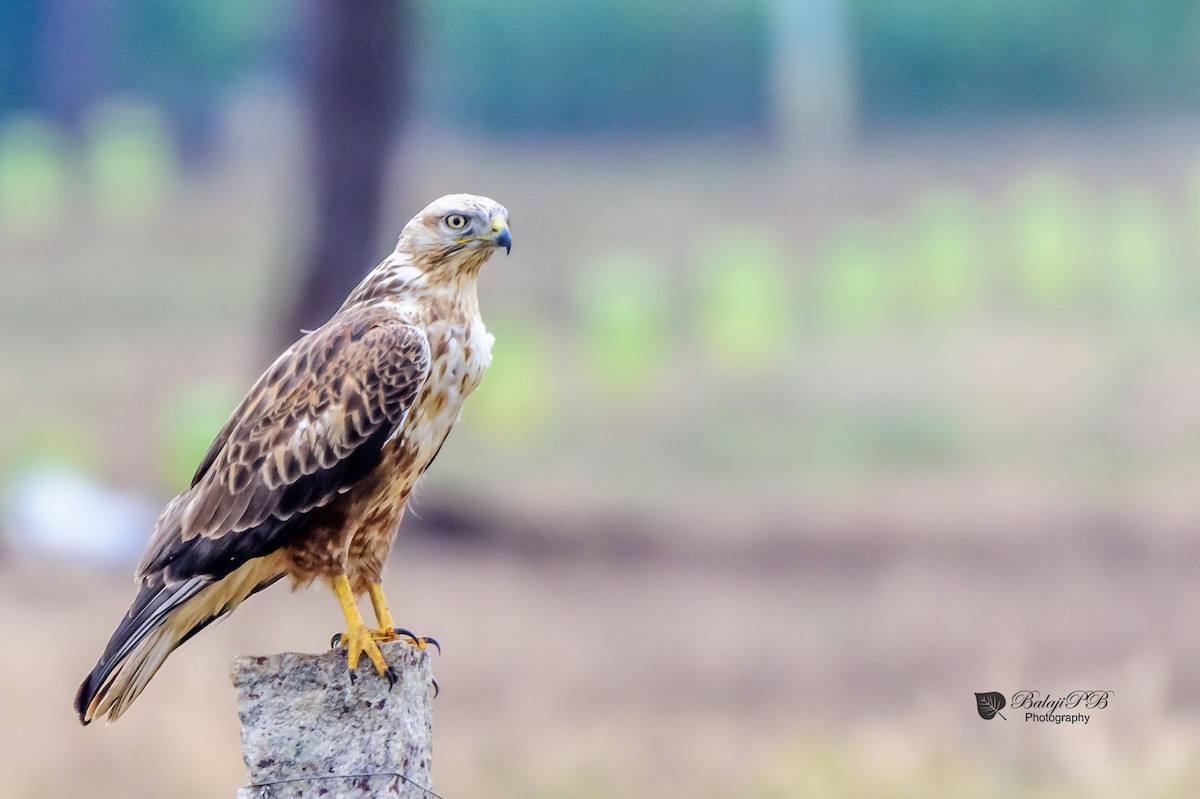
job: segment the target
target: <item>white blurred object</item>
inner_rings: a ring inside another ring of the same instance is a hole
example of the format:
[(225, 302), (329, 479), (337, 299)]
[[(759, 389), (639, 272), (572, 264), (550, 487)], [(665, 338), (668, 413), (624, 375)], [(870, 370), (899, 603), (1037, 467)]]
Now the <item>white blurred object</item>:
[(128, 565), (136, 560), (151, 532), (157, 516), (157, 507), (144, 496), (111, 489), (68, 467), (49, 467), (19, 473), (5, 487), (3, 499), (2, 528), (4, 536), (15, 552), (33, 556), (63, 558), (105, 566)]

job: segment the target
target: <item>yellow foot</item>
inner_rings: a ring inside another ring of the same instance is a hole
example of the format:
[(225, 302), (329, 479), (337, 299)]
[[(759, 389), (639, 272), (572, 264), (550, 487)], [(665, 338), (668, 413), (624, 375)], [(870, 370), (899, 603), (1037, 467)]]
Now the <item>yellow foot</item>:
[(418, 636), (406, 628), (398, 627), (374, 629), (368, 631), (374, 641), (379, 642), (406, 639), (419, 650), (423, 650), (432, 645), (441, 654), (440, 645), (437, 640), (431, 637)]
[(344, 646), (347, 650), (347, 664), (353, 681), (358, 664), (360, 655), (365, 653), (375, 667), (379, 675), (388, 681), (389, 689), (394, 686), (398, 678), (396, 670), (387, 664), (379, 648), (374, 632), (364, 627), (352, 629), (345, 633), (335, 636), (333, 646)]
[(379, 627), (371, 632), (376, 641), (387, 641), (407, 638), (417, 649), (424, 650), (429, 645), (433, 646), (441, 653), (440, 645), (434, 638), (418, 636), (409, 630), (401, 627), (395, 627), (380, 583), (374, 582), (369, 584), (367, 588)]

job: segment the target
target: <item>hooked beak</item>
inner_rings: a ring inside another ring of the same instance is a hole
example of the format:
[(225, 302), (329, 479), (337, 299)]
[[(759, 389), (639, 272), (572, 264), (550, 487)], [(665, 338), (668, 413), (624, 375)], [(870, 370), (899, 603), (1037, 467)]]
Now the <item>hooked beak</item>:
[(506, 254), (511, 254), (512, 241), (510, 232), (506, 222), (500, 218), (493, 221), (493, 233), (490, 239), (494, 246), (502, 247), (506, 250)]

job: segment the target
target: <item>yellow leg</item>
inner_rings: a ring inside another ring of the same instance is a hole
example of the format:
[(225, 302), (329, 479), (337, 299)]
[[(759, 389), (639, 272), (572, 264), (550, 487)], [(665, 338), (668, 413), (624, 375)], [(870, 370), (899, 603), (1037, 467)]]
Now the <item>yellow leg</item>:
[(386, 602), (381, 583), (371, 583), (368, 588), (368, 592), (377, 621), (380, 632), (388, 631), (395, 635), (394, 630), (395, 626)]
[(347, 632), (341, 636), (341, 643), (347, 648), (348, 668), (353, 672), (357, 667), (360, 654), (365, 653), (374, 665), (378, 673), (392, 682), (395, 678), (394, 673), (387, 665), (371, 632), (366, 626), (357, 606), (347, 575), (341, 574), (331, 579), (331, 585), (337, 597), (347, 622)]

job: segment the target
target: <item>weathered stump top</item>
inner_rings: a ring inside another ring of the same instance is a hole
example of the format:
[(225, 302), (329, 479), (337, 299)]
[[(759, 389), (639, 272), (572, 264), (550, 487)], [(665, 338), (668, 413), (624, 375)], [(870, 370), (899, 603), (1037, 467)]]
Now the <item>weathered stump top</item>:
[(234, 659), (230, 675), (237, 691), (244, 759), (249, 773), (247, 785), (238, 792), (238, 799), (290, 799), (309, 796), (339, 799), (385, 796), (430, 799), (432, 740), (432, 677), (428, 653), (401, 641), (380, 644), (384, 656), (400, 675), (391, 690), (364, 656), (353, 680), (346, 666), (346, 650), (338, 649), (319, 654), (285, 653), (263, 657), (245, 656)]

